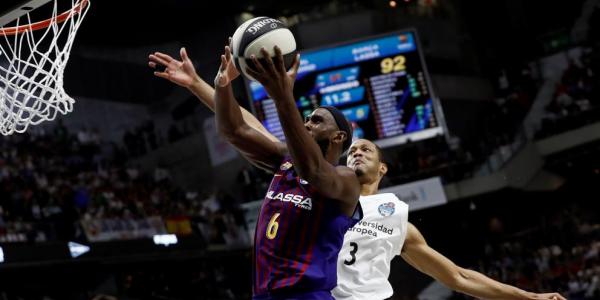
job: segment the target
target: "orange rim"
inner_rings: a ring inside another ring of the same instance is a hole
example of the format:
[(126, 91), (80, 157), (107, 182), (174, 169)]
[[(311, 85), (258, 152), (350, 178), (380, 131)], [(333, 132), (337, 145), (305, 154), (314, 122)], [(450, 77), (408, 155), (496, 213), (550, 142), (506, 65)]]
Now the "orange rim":
[(34, 31), (47, 28), (54, 22), (59, 24), (67, 20), (76, 14), (80, 13), (87, 5), (89, 0), (80, 0), (74, 7), (60, 14), (55, 17), (34, 23), (26, 25), (22, 25), (14, 27), (11, 27), (0, 29), (0, 36), (10, 36), (22, 33), (28, 31)]

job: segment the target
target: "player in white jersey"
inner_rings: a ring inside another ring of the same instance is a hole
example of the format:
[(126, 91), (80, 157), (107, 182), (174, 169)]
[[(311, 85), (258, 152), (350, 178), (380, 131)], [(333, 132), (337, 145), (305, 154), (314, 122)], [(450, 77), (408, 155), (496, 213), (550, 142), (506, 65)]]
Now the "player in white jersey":
[[(388, 280), (391, 260), (398, 255), (418, 270), (429, 275), (454, 290), (480, 298), (489, 299), (535, 299), (562, 300), (566, 299), (557, 293), (539, 294), (531, 293), (493, 280), (477, 272), (459, 267), (436, 251), (428, 246), (425, 240), (417, 228), (408, 222), (408, 205), (401, 201), (394, 194), (377, 194), (379, 183), (388, 170), (381, 151), (373, 142), (361, 139), (354, 142), (350, 148), (347, 160), (347, 166), (355, 170), (361, 185), (361, 196), (360, 201), (364, 215), (363, 219), (346, 233), (343, 247), (338, 258), (338, 285), (332, 292), (337, 300), (353, 300), (357, 299), (378, 300), (388, 298), (394, 293)], [(149, 56), (149, 66), (153, 68), (165, 67), (165, 70), (156, 71), (155, 75), (168, 80), (188, 89), (194, 94), (208, 107), (214, 111), (213, 88), (198, 76), (184, 48), (180, 52), (182, 60), (177, 60), (165, 54), (157, 52)], [(251, 126), (272, 140), (277, 141), (250, 112), (242, 109), (244, 119)]]
[(363, 219), (345, 234), (343, 247), (338, 258), (338, 286), (332, 291), (336, 300), (376, 300), (390, 298), (394, 293), (388, 278), (390, 271), (390, 263), (395, 256), (400, 255), (406, 262), (420, 271), (436, 279), (451, 289), (479, 298), (488, 299), (547, 299), (562, 300), (566, 299), (557, 293), (535, 294), (493, 280), (480, 273), (460, 267), (430, 247), (416, 227), (408, 222), (408, 205), (401, 201), (393, 194), (377, 194), (379, 183), (388, 170), (380, 148), (368, 140), (360, 139), (351, 144), (347, 159), (347, 166), (355, 170), (361, 184), (361, 195), (360, 202), (364, 214)]
[(359, 201), (363, 210), (363, 219), (347, 232), (344, 237), (344, 243), (339, 255), (337, 268), (338, 286), (334, 289), (333, 294), (336, 299), (386, 299), (393, 295), (392, 287), (388, 280), (391, 260), (401, 251), (407, 233), (408, 205), (400, 200), (392, 193), (371, 195), (361, 196)]

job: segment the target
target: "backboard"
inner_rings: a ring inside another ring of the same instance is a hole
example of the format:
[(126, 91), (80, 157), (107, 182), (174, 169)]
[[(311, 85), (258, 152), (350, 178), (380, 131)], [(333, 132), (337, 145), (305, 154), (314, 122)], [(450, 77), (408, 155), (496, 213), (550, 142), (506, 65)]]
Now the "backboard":
[(15, 20), (19, 17), (27, 13), (27, 12), (37, 8), (49, 2), (51, 0), (0, 0), (0, 27), (4, 26), (9, 23)]

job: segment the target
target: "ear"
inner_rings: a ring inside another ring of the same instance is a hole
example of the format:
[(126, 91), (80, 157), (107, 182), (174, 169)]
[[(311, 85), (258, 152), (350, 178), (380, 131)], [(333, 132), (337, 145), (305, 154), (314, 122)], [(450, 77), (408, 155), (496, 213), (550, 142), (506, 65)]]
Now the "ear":
[(335, 135), (333, 139), (333, 140), (337, 142), (341, 145), (346, 141), (347, 137), (346, 132), (342, 131), (336, 131)]
[(382, 177), (387, 173), (388, 169), (388, 168), (386, 163), (380, 163), (379, 172), (378, 172), (380, 176), (381, 177)]

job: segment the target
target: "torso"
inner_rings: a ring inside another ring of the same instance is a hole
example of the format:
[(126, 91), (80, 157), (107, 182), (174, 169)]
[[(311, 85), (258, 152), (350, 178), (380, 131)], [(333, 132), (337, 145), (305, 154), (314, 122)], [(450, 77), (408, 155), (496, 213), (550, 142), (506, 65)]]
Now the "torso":
[(333, 294), (336, 299), (352, 300), (357, 299), (364, 299), (375, 300), (388, 298), (392, 296), (393, 290), (388, 280), (391, 261), (395, 256), (400, 254), (406, 235), (408, 223), (408, 205), (401, 201), (393, 194), (376, 194), (378, 195), (362, 196), (360, 200), (364, 215), (363, 219), (345, 233), (343, 246), (338, 258), (337, 270), (338, 278), (338, 286), (333, 290)]
[(270, 299), (268, 295), (290, 295), (311, 292), (328, 294), (331, 300), (329, 291), (335, 287), (337, 281), (336, 266), (339, 251), (342, 245), (344, 233), (357, 222), (341, 212), (336, 202), (322, 196), (307, 182), (297, 176), (290, 158), (286, 157), (275, 174), (261, 208), (255, 234), (254, 263), (254, 299)]

